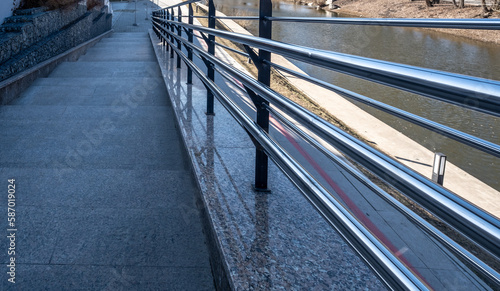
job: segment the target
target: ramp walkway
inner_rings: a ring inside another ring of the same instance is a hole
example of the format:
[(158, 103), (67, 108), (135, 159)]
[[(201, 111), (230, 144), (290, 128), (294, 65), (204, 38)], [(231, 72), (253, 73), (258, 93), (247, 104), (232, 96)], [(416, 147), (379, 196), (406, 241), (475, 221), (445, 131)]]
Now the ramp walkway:
[[(0, 259), (5, 265), (0, 290), (214, 290), (386, 290), (385, 277), (379, 273), (381, 268), (371, 268), (346, 239), (348, 233), (331, 226), (282, 170), (283, 164), (269, 163), (269, 192), (256, 192), (252, 186), (254, 179), (255, 145), (234, 116), (223, 107), (232, 101), (248, 116), (255, 116), (255, 107), (239, 81), (218, 70), (214, 83), (232, 97), (214, 102), (215, 115), (206, 114), (207, 92), (200, 73), (190, 83), (185, 64), (164, 44), (172, 40), (159, 39), (146, 16), (157, 7), (154, 2), (141, 0), (134, 2), (113, 2), (113, 33), (103, 38), (76, 61), (62, 63), (48, 77), (39, 79), (18, 98), (0, 108), (0, 186), (0, 204), (4, 209), (4, 235), (0, 237)], [(375, 189), (357, 179), (354, 174), (324, 158), (323, 154), (277, 119), (271, 118), (270, 136), (304, 165), (307, 172), (314, 174), (337, 202), (356, 215), (358, 220), (392, 256), (426, 290), (497, 290), (483, 281), (484, 273), (471, 271), (469, 261), (465, 262), (436, 236), (430, 236), (423, 223), (417, 224), (395, 202), (377, 195)], [(237, 63), (221, 49), (217, 49), (215, 56), (238, 68)], [(156, 1), (161, 7), (177, 4), (179, 0)], [(207, 46), (195, 39), (200, 54), (206, 54)], [(199, 59), (194, 59), (197, 69), (207, 65)]]
[[(175, 125), (173, 113), (147, 31), (150, 25), (143, 16), (138, 18), (138, 26), (134, 26), (133, 3), (123, 2), (113, 7), (120, 14), (114, 25), (115, 32), (108, 38), (103, 39), (76, 62), (66, 62), (57, 67), (48, 78), (40, 78), (18, 98), (8, 105), (0, 107), (0, 184), (5, 185), (0, 198), (1, 206), (7, 205), (7, 179), (15, 179), (15, 285), (7, 281), (6, 272), (10, 257), (7, 253), (9, 240), (5, 234), (0, 237), (2, 269), (0, 290), (213, 290), (213, 282), (207, 249), (196, 203), (197, 191)], [(7, 212), (4, 210), (4, 225), (7, 226)]]

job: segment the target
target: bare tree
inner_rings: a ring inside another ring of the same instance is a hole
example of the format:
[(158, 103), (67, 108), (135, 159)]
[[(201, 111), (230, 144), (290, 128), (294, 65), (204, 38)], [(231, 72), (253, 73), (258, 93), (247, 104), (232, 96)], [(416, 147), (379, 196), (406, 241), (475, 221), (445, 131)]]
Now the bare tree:
[(500, 11), (500, 0), (491, 0), (491, 5), (488, 7), (487, 3), (486, 5), (486, 0), (481, 0), (481, 5), (483, 9), (483, 12), (487, 14), (496, 11)]
[(481, 0), (481, 3), (483, 10), (484, 13), (489, 13), (490, 11), (488, 7), (486, 5), (486, 0)]
[[(426, 4), (428, 7), (432, 7), (435, 4), (439, 4), (440, 2), (440, 0), (425, 0)], [(454, 1), (456, 0), (452, 0)]]
[(495, 0), (492, 8), (493, 10), (498, 11), (500, 10), (500, 0)]

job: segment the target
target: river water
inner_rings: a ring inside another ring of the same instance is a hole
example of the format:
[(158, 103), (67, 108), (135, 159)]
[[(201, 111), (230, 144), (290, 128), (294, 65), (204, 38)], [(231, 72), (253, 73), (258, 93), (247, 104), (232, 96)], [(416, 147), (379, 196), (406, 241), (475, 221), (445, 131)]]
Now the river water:
[[(490, 79), (500, 80), (500, 46), (474, 41), (451, 35), (414, 28), (378, 27), (319, 24), (288, 23), (276, 22), (273, 26), (273, 39), (290, 43), (355, 55), (439, 70)], [(479, 137), (500, 145), (500, 118), (464, 109), (448, 104), (366, 81), (299, 62), (292, 61), (300, 68), (310, 75), (418, 115)], [(500, 159), (456, 142), (364, 105), (356, 104), (360, 107), (434, 152), (443, 152), (448, 156), (448, 160), (494, 188), (500, 192)], [(273, 16), (339, 17), (335, 13), (319, 10), (306, 6), (289, 3), (274, 3)], [(258, 0), (215, 0), (217, 9), (228, 15), (258, 15)], [(256, 35), (257, 31), (256, 22), (247, 21), (249, 30)]]

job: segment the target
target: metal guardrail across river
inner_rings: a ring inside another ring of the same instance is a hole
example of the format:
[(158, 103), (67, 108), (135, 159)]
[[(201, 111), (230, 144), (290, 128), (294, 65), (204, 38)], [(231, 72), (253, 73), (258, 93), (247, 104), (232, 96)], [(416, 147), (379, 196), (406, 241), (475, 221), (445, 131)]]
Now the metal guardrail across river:
[[(244, 35), (215, 29), (215, 8), (213, 0), (209, 1), (209, 28), (192, 24), (194, 17), (191, 4), (199, 1), (191, 0), (153, 12), (153, 28), (158, 37), (178, 56), (177, 63), (179, 68), (181, 60), (188, 66), (188, 83), (193, 72), (204, 84), (207, 89), (207, 112), (212, 114), (214, 95), (257, 143), (256, 188), (267, 190), (267, 155), (279, 166), (307, 198), (369, 264), (389, 288), (415, 290), (429, 287), (397, 258), (369, 231), (268, 134), (269, 124), (269, 112), (325, 154), (426, 231), (429, 235), (438, 240), (485, 277), (489, 284), (500, 287), (500, 275), (494, 270), (383, 191), (357, 170), (337, 158), (321, 145), (320, 141), (301, 130), (291, 121), (273, 108), (284, 112), (319, 137), (396, 188), (469, 238), (498, 259), (500, 255), (500, 221), (487, 213), (353, 137), (270, 89), (270, 68), (274, 67), (338, 93), (345, 97), (359, 101), (499, 157), (500, 146), (447, 127), (325, 82), (291, 71), (271, 62), (270, 53), (277, 54), (311, 64), (450, 103), (500, 117), (500, 82), (416, 67), (284, 43), (271, 40), (271, 22), (276, 21), (305, 22), (322, 22), (343, 24), (482, 29), (500, 29), (500, 21), (495, 20), (361, 19), (323, 19), (292, 17), (272, 17), (270, 1), (261, 0), (260, 17), (244, 17), (258, 20), (260, 24), (260, 37)], [(215, 35), (245, 46), (246, 52), (238, 52), (253, 59), (259, 72), (257, 80), (214, 57)], [(214, 70), (218, 70), (222, 76), (228, 75), (241, 82), (257, 108), (257, 117), (254, 121), (237, 106), (214, 82)], [(193, 34), (195, 30), (202, 34), (202, 39), (208, 44), (208, 52), (193, 44)], [(206, 74), (193, 63), (193, 55), (200, 57), (208, 67)], [(183, 16), (180, 8), (183, 4), (189, 6), (189, 16)], [(189, 17), (189, 24), (182, 22), (183, 17)], [(242, 17), (221, 17), (227, 19), (241, 19)], [(182, 46), (188, 51), (187, 55), (182, 52)], [(183, 30), (189, 39), (182, 38)], [(253, 48), (260, 49), (257, 54)]]

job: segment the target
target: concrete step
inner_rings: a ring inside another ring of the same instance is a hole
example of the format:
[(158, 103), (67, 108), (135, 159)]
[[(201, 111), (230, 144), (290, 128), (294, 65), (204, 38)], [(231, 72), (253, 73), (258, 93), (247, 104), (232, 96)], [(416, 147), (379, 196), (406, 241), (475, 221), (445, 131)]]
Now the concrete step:
[(141, 61), (135, 62), (93, 62), (89, 61), (87, 62), (67, 62), (60, 65), (51, 73), (49, 77), (70, 78), (85, 78), (108, 77), (117, 77), (115, 78), (130, 77), (145, 78), (156, 77), (160, 74), (160, 70), (158, 66), (157, 62), (145, 62)]
[[(132, 169), (136, 168), (162, 170), (184, 170), (184, 164), (182, 154), (182, 146), (178, 138), (170, 108), (155, 106), (142, 106), (131, 109), (126, 106), (64, 106), (54, 103), (54, 105), (42, 106), (7, 106), (0, 111), (1, 132), (9, 135), (10, 139), (1, 139), (0, 146), (2, 153), (0, 157), (0, 164), (4, 167), (46, 167), (56, 161), (63, 161), (70, 151), (77, 148), (80, 143), (87, 142), (88, 146), (85, 150), (92, 152), (85, 155), (81, 162), (73, 166), (74, 169)], [(92, 132), (101, 127), (104, 119), (109, 127), (101, 136), (93, 136)], [(93, 146), (87, 141), (96, 139), (100, 142), (98, 146)]]
[[(157, 80), (162, 78), (158, 76), (149, 77), (145, 77), (141, 79), (134, 77), (122, 77), (118, 78), (110, 77), (96, 77), (92, 78), (86, 77), (53, 77), (49, 76), (45, 78), (40, 78), (35, 81), (31, 86), (55, 86), (59, 87), (72, 86), (84, 86), (100, 88), (106, 86), (111, 87), (120, 88), (124, 86), (134, 86), (138, 84), (146, 83), (150, 80)], [(82, 84), (83, 81), (89, 84)]]
[(133, 49), (142, 50), (149, 50), (153, 54), (154, 51), (149, 43), (139, 42), (100, 42), (95, 45), (91, 48), (98, 49), (122, 49), (135, 50)]
[(152, 46), (148, 43), (144, 43), (147, 41), (140, 39), (129, 39), (131, 40), (123, 39), (103, 39), (98, 43), (95, 45), (110, 47), (142, 47), (147, 46), (151, 47)]
[(150, 43), (146, 43), (145, 41), (102, 41), (101, 39), (101, 41), (94, 45), (93, 48), (128, 48), (132, 49), (137, 48), (139, 49), (144, 48), (148, 48), (152, 50), (152, 47)]
[(108, 43), (123, 43), (132, 42), (137, 43), (145, 41), (145, 39), (141, 37), (132, 38), (118, 37), (106, 37), (108, 38), (104, 38), (99, 42)]
[(141, 46), (151, 46), (151, 45), (141, 38), (134, 39), (118, 38), (104, 38), (95, 45), (117, 46), (128, 46), (132, 45)]
[(68, 106), (74, 105), (89, 106), (95, 105), (102, 106), (126, 105), (137, 106), (170, 106), (167, 93), (161, 78), (44, 78), (38, 80), (17, 99), (10, 103), (10, 105), (51, 105), (56, 104)]
[(139, 32), (114, 32), (111, 37), (115, 39), (125, 38), (136, 39), (148, 39), (149, 37), (147, 33)]
[(154, 62), (156, 59), (153, 52), (151, 47), (137, 47), (135, 46), (130, 48), (124, 47), (120, 47), (104, 48), (100, 46), (99, 47), (95, 47), (88, 50), (87, 53), (79, 58), (78, 62), (99, 61), (109, 62), (110, 61), (124, 61), (128, 62), (133, 61), (147, 61)]

